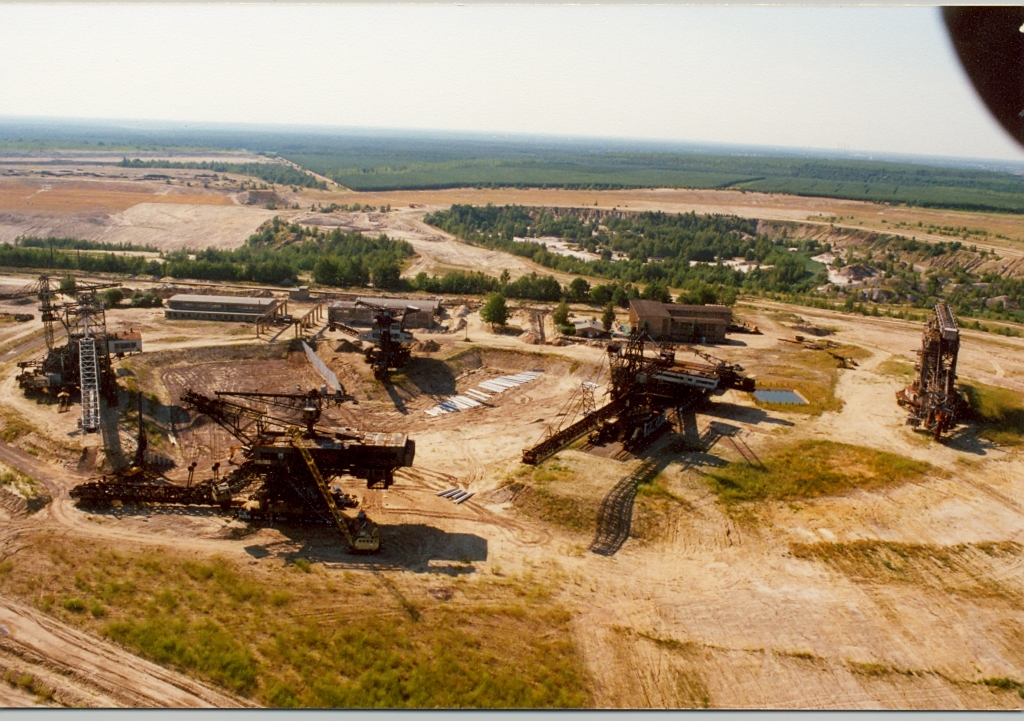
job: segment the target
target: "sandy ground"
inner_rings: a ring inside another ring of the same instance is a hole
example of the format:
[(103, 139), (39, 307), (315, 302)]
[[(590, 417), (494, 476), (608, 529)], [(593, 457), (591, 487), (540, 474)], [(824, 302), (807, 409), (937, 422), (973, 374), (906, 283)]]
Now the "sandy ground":
[[(704, 454), (688, 454), (663, 469), (664, 482), (681, 500), (656, 518), (657, 532), (634, 537), (609, 558), (586, 551), (591, 536), (541, 522), (514, 509), (498, 490), (519, 467), (519, 451), (538, 439), (580, 381), (595, 377), (604, 350), (587, 346), (528, 346), (516, 335), (493, 334), (474, 314), (467, 332), (421, 335), (439, 343), (442, 350), (419, 357), (389, 392), (374, 384), (359, 354), (335, 351), (345, 336), (330, 334), (317, 350), (360, 402), (333, 412), (333, 421), (373, 429), (405, 430), (418, 442), (416, 462), (388, 492), (358, 491), (368, 512), (382, 525), (385, 550), (371, 559), (351, 557), (328, 535), (263, 529), (236, 541), (228, 534), (232, 522), (213, 513), (179, 514), (152, 509), (105, 514), (97, 524), (65, 495), (84, 476), (1, 445), (2, 459), (45, 481), (55, 501), (34, 516), (10, 518), (2, 537), (8, 554), (20, 534), (45, 526), (115, 544), (181, 544), (197, 552), (251, 560), (245, 549), (260, 545), (271, 562), (299, 549), (332, 571), (406, 573), (439, 572), (485, 574), (490, 569), (546, 569), (568, 579), (557, 597), (575, 612), (574, 633), (600, 707), (889, 708), (1016, 708), (1021, 700), (1014, 693), (989, 691), (979, 680), (994, 677), (1024, 678), (1024, 655), (1017, 640), (1024, 625), (1020, 555), (990, 558), (975, 549), (980, 542), (1024, 541), (1024, 458), (1014, 449), (995, 447), (965, 435), (939, 446), (908, 430), (893, 395), (901, 382), (876, 370), (892, 354), (910, 358), (919, 341), (919, 324), (761, 303), (736, 311), (765, 330), (764, 335), (743, 335), (711, 352), (740, 363), (793, 333), (775, 319), (788, 312), (839, 330), (835, 338), (872, 352), (857, 370), (841, 371), (837, 391), (844, 408), (818, 417), (761, 411), (743, 394), (730, 391), (696, 419), (701, 433), (714, 422), (735, 428), (734, 440), (721, 440)], [(792, 504), (766, 504), (751, 517), (731, 517), (717, 502), (702, 474), (715, 464), (738, 459), (738, 441), (762, 458), (775, 447), (805, 438), (825, 438), (879, 448), (933, 463), (939, 471), (912, 484)], [(895, 580), (877, 571), (852, 576), (822, 561), (793, 557), (792, 544), (847, 543), (862, 539), (919, 545), (961, 555), (964, 564), (933, 581)], [(137, 376), (144, 388), (169, 399), (186, 383), (240, 387), (258, 371), (263, 391), (317, 382), (300, 359), (185, 362), (165, 353), (151, 371)], [(104, 688), (71, 686), (84, 703), (227, 704), (232, 700), (133, 660), (131, 683), (104, 676)], [(1019, 390), (1024, 371), (1024, 342), (966, 331), (960, 375)], [(185, 340), (188, 346), (248, 343), (231, 324), (170, 324), (150, 313), (132, 319), (166, 351)], [(542, 378), (495, 397), (484, 407), (433, 419), (423, 412), (440, 400), (493, 377), (530, 369), (544, 370)], [(58, 650), (52, 634), (74, 635), (22, 606), (0, 603), (0, 619), (23, 618), (12, 637), (52, 663), (100, 663)], [(573, 492), (597, 504), (636, 464), (569, 449), (558, 457), (579, 471)], [(59, 416), (51, 406), (28, 402), (12, 387), (9, 362), (0, 389), (3, 401), (71, 450), (65, 465), (75, 468), (75, 447), (99, 442), (66, 435), (79, 409)], [(179, 430), (180, 446), (228, 455), (230, 440)], [(434, 494), (453, 485), (475, 491), (477, 497), (457, 507)], [(75, 641), (75, 654), (107, 652), (92, 639), (89, 645)], [(11, 688), (0, 701), (17, 705), (26, 700)]]
[[(730, 391), (696, 417), (699, 432), (727, 425), (731, 433), (703, 453), (682, 454), (663, 467), (662, 482), (678, 499), (652, 515), (636, 511), (637, 532), (611, 557), (586, 550), (594, 535), (543, 522), (516, 508), (503, 488), (519, 468), (520, 450), (538, 440), (580, 382), (595, 377), (605, 351), (594, 346), (527, 346), (519, 335), (492, 334), (475, 313), (464, 332), (418, 336), (440, 343), (440, 351), (419, 356), (390, 390), (375, 384), (359, 354), (339, 351), (345, 336), (330, 333), (317, 351), (360, 402), (337, 410), (333, 420), (367, 429), (404, 430), (417, 441), (416, 463), (387, 492), (359, 492), (370, 515), (381, 524), (385, 548), (378, 557), (349, 557), (330, 534), (263, 528), (241, 540), (230, 536), (234, 522), (215, 513), (136, 509), (93, 516), (73, 506), (66, 492), (90, 474), (100, 438), (77, 435), (78, 405), (65, 414), (21, 395), (13, 380), (16, 361), (40, 354), (38, 311), (31, 323), (0, 325), (0, 405), (35, 428), (12, 446), (0, 442), (0, 459), (44, 482), (54, 501), (33, 516), (0, 515), (0, 554), (16, 552), (22, 537), (46, 528), (127, 547), (175, 545), (252, 562), (246, 547), (265, 548), (269, 564), (300, 550), (332, 572), (404, 574), (433, 572), (481, 576), (499, 567), (511, 573), (528, 569), (567, 579), (556, 597), (574, 612), (574, 638), (586, 665), (597, 707), (836, 708), (1018, 708), (1017, 693), (990, 690), (981, 679), (1003, 677), (1024, 680), (1024, 585), (1019, 554), (987, 555), (979, 543), (1024, 543), (1024, 458), (1018, 449), (993, 446), (963, 431), (941, 446), (909, 430), (893, 395), (902, 382), (878, 369), (893, 354), (910, 360), (920, 341), (920, 324), (758, 302), (754, 308), (741, 302), (736, 313), (765, 330), (764, 335), (743, 335), (711, 352), (735, 362), (747, 363), (794, 333), (777, 320), (788, 313), (839, 330), (834, 338), (872, 353), (856, 370), (840, 371), (836, 391), (844, 407), (817, 417), (757, 409), (746, 395)], [(522, 260), (463, 245), (422, 224), (422, 213), (455, 202), (508, 202), (642, 207), (727, 212), (798, 220), (839, 208), (866, 215), (871, 204), (711, 191), (624, 191), (620, 194), (552, 191), (440, 191), (402, 194), (303, 194), (330, 202), (393, 203), (395, 213), (327, 214), (323, 221), (407, 238), (421, 255), (412, 271), (458, 268), (520, 274), (534, 269)], [(27, 664), (65, 686), (69, 702), (91, 705), (229, 705), (238, 701), (63, 627), (19, 601), (0, 599), (0, 664)], [(859, 444), (930, 462), (937, 470), (914, 483), (791, 504), (763, 504), (747, 515), (730, 515), (717, 501), (704, 475), (716, 465), (741, 460), (740, 447), (764, 458), (775, 448), (809, 437)], [(244, 325), (166, 322), (159, 311), (114, 311), (110, 324), (142, 328), (146, 353), (116, 366), (162, 400), (153, 422), (169, 424), (174, 390), (187, 383), (238, 384), (257, 375), (253, 359), (229, 357), (255, 344)], [(216, 237), (226, 248), (238, 243), (271, 212), (247, 206), (146, 203), (102, 209), (96, 233), (111, 233), (119, 216), (120, 239), (147, 238), (199, 247), (201, 238)], [(1024, 341), (964, 330), (959, 375), (1024, 393)], [(793, 553), (794, 543), (826, 549), (856, 541), (902, 543), (924, 549), (920, 570), (900, 576), (868, 563), (854, 570)], [(596, 507), (639, 464), (569, 449), (557, 461), (576, 470), (565, 488)], [(541, 378), (495, 397), (484, 407), (431, 419), (425, 409), (488, 378), (528, 369), (544, 370)], [(258, 362), (261, 390), (316, 382), (299, 359), (283, 356)], [(159, 448), (182, 465), (187, 447), (228, 455), (230, 440), (181, 429), (181, 443)], [(478, 494), (458, 507), (434, 495), (437, 491), (458, 485)], [(23, 691), (0, 683), (0, 704), (20, 705), (35, 699)], [(230, 233), (209, 226), (201, 212), (233, 212)], [(119, 443), (131, 452), (131, 433), (122, 431)], [(68, 222), (85, 223), (90, 216), (76, 210)], [(188, 354), (217, 347), (208, 358)]]

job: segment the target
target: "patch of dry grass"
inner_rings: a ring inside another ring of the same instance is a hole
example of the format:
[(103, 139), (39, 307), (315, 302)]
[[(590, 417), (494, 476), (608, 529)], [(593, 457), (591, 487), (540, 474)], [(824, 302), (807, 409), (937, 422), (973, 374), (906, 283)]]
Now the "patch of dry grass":
[(857, 582), (906, 583), (925, 586), (968, 597), (989, 598), (999, 597), (1017, 603), (1024, 595), (1024, 590), (997, 578), (1006, 574), (992, 573), (1000, 567), (1016, 563), (1024, 550), (1021, 544), (1013, 541), (942, 546), (871, 540), (858, 540), (847, 543), (793, 543), (790, 548), (793, 557), (823, 562)]
[[(315, 564), (243, 566), (224, 558), (202, 558), (161, 549), (127, 553), (95, 542), (41, 533), (19, 554), (18, 563), (0, 576), (0, 593), (34, 602), (36, 606), (72, 625), (109, 638), (154, 661), (201, 677), (269, 706), (429, 708), (440, 707), (577, 707), (589, 703), (584, 670), (569, 633), (569, 613), (553, 601), (550, 583), (523, 578), (489, 578), (455, 584), (458, 589), (441, 602), (401, 575), (386, 573), (387, 585), (368, 572), (345, 571), (345, 580)], [(397, 602), (395, 591), (418, 609), (415, 619)]]
[(535, 467), (522, 465), (510, 476), (506, 487), (515, 494), (512, 501), (513, 507), (522, 514), (555, 525), (575, 533), (585, 534), (594, 532), (601, 499), (599, 493), (592, 496), (581, 496), (578, 480), (589, 477), (585, 470), (579, 467), (579, 462), (571, 461), (557, 455)]
[(900, 356), (894, 355), (877, 365), (876, 371), (878, 374), (895, 377), (907, 383), (911, 382), (915, 376), (914, 364)]
[(32, 478), (5, 464), (0, 463), (0, 486), (5, 486), (12, 489), (25, 498), (30, 498), (39, 495), (41, 489), (36, 481)]
[(764, 466), (753, 466), (744, 461), (731, 463), (726, 467), (709, 472), (708, 478), (721, 501), (729, 504), (768, 500), (793, 500), (840, 494), (854, 489), (885, 487), (916, 479), (935, 470), (930, 464), (890, 453), (852, 445), (821, 440), (805, 440), (779, 450), (764, 459)]
[[(750, 396), (758, 406), (773, 410), (819, 415), (827, 411), (841, 411), (843, 402), (835, 396), (835, 389), (838, 379), (839, 361), (824, 350), (808, 350), (803, 348), (793, 347), (766, 351), (751, 363), (745, 363), (748, 373), (755, 376), (758, 389), (781, 389), (798, 391), (809, 403), (804, 405), (767, 403)], [(845, 345), (831, 351), (840, 355), (857, 359), (863, 358), (864, 349)]]

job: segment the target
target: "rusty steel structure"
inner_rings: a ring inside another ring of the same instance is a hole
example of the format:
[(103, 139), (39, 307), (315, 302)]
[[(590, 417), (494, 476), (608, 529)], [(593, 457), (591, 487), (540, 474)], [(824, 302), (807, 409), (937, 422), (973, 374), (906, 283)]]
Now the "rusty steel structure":
[[(600, 408), (579, 414), (580, 419), (564, 426), (564, 415), (557, 425), (552, 424), (538, 444), (523, 450), (522, 461), (527, 464), (536, 465), (585, 434), (590, 434), (590, 443), (601, 444), (620, 441), (626, 450), (637, 450), (669, 426), (666, 411), (692, 408), (712, 394), (732, 388), (745, 391), (754, 391), (754, 380), (743, 375), (741, 368), (695, 350), (706, 362), (691, 362), (676, 360), (676, 350), (672, 345), (655, 343), (643, 328), (634, 328), (625, 344), (611, 343), (607, 349), (610, 379), (608, 394), (609, 402)], [(585, 384), (570, 401), (570, 407), (585, 406)], [(653, 344), (657, 354), (652, 358), (645, 354), (647, 344)]]
[[(17, 363), (21, 370), (15, 380), (26, 393), (42, 393), (69, 398), (74, 392), (80, 395), (82, 406), (81, 428), (87, 433), (99, 431), (100, 421), (100, 399), (104, 397), (109, 405), (117, 405), (118, 391), (111, 363), (110, 336), (107, 331), (104, 303), (97, 295), (98, 290), (119, 287), (121, 283), (84, 283), (67, 276), (63, 282), (45, 274), (23, 288), (4, 295), (4, 299), (36, 297), (39, 301), (47, 353), (40, 358)], [(64, 329), (65, 344), (57, 345), (57, 324)], [(60, 293), (74, 296), (72, 300), (58, 301)]]
[[(353, 519), (341, 510), (358, 505), (353, 497), (327, 481), (332, 477), (346, 476), (365, 479), (367, 489), (390, 487), (396, 469), (413, 465), (416, 444), (405, 434), (364, 432), (351, 428), (328, 427), (320, 423), (324, 409), (353, 399), (341, 389), (329, 391), (326, 386), (303, 393), (215, 392), (212, 397), (187, 389), (179, 399), (185, 408), (207, 416), (241, 442), (243, 462), (221, 479), (213, 467), (213, 478), (191, 485), (195, 464), (189, 467), (189, 483), (185, 486), (173, 484), (136, 465), (117, 476), (83, 484), (72, 490), (71, 496), (85, 503), (138, 502), (184, 505), (215, 505), (227, 511), (235, 507), (243, 518), (325, 523), (339, 528), (352, 551), (369, 552), (379, 550), (379, 533), (375, 524), (361, 512)], [(140, 450), (136, 455), (136, 464), (144, 457), (145, 440), (144, 427), (140, 425)]]
[(954, 315), (947, 304), (940, 302), (934, 308), (935, 315), (927, 321), (923, 332), (921, 349), (917, 351), (918, 360), (915, 366), (916, 377), (912, 384), (897, 392), (897, 402), (910, 411), (905, 424), (930, 433), (938, 440), (945, 433), (954, 428), (965, 405), (963, 397), (955, 388), (957, 359), (960, 346), (960, 331)]
[(405, 367), (411, 356), (410, 344), (414, 341), (414, 337), (405, 328), (404, 319), (406, 312), (418, 310), (413, 307), (399, 310), (357, 299), (356, 304), (367, 307), (374, 311), (372, 329), (367, 332), (362, 332), (337, 320), (330, 321), (329, 330), (338, 330), (371, 344), (365, 351), (365, 362), (372, 366), (375, 379), (388, 383), (392, 373)]

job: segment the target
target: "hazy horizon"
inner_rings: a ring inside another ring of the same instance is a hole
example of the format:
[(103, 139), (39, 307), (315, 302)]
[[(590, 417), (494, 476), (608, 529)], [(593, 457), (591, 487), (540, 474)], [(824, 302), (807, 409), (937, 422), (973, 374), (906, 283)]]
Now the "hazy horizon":
[(848, 157), (896, 156), (1024, 163), (1024, 153), (986, 112), (961, 70), (935, 7), (455, 6), (252, 5), (0, 5), (0, 116), (94, 122), (297, 126), (307, 133), (324, 127), (379, 132), (480, 134), (484, 136), (757, 148)]
[[(187, 135), (208, 132), (275, 135), (300, 137), (319, 136), (338, 138), (350, 137), (372, 139), (390, 138), (428, 142), (459, 141), (473, 143), (518, 146), (524, 149), (548, 146), (560, 149), (573, 149), (594, 152), (643, 152), (692, 155), (752, 156), (877, 161), (992, 170), (1024, 174), (1024, 159), (1007, 159), (880, 152), (708, 142), (614, 137), (557, 135), (538, 133), (506, 133), (482, 131), (456, 131), (433, 128), (402, 128), (211, 122), (200, 121), (135, 120), (110, 118), (76, 118), (0, 116), (0, 140), (5, 129), (26, 125), (59, 128), (79, 127), (91, 131), (118, 130), (156, 133), (160, 131)], [(263, 148), (243, 148), (244, 138), (236, 138), (236, 147), (219, 146), (214, 149), (229, 151), (243, 149), (256, 152)], [(13, 155), (19, 152), (49, 152), (0, 150), (0, 154)], [(159, 154), (158, 150), (140, 151), (141, 155)]]

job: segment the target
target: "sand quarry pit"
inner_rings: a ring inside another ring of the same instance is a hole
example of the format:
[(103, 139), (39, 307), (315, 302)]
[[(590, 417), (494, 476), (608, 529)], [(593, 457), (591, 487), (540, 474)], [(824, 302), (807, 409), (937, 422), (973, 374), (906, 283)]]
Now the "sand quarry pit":
[[(1024, 679), (1024, 574), (1024, 461), (1017, 446), (993, 445), (965, 426), (941, 445), (906, 428), (893, 394), (907, 380), (892, 371), (894, 358), (910, 359), (919, 342), (920, 324), (740, 300), (736, 313), (765, 332), (738, 336), (710, 351), (775, 384), (791, 381), (829, 396), (815, 409), (757, 405), (748, 394), (730, 391), (692, 415), (683, 434), (665, 436), (640, 457), (603, 452), (580, 441), (535, 468), (519, 463), (520, 450), (538, 440), (583, 379), (601, 380), (602, 347), (528, 345), (515, 335), (491, 334), (473, 313), (467, 331), (425, 335), (438, 349), (419, 354), (389, 387), (375, 381), (359, 350), (340, 333), (320, 337), (315, 349), (356, 400), (326, 412), (331, 424), (410, 433), (417, 443), (416, 460), (386, 493), (348, 485), (381, 528), (384, 548), (377, 556), (352, 556), (328, 527), (254, 527), (209, 508), (128, 507), (85, 512), (69, 501), (67, 490), (97, 472), (99, 438), (74, 435), (74, 416), (22, 397), (13, 381), (15, 357), (0, 365), (4, 414), (0, 463), (36, 478), (53, 500), (31, 515), (0, 507), (0, 622), (12, 635), (0, 637), (0, 665), (34, 682), (8, 685), (0, 697), (7, 704), (164, 705), (275, 703), (266, 684), (229, 687), (212, 671), (187, 664), (175, 671), (133, 660), (129, 676), (88, 685), (75, 673), (106, 647), (92, 638), (115, 633), (113, 623), (134, 606), (90, 581), (54, 575), (44, 591), (31, 591), (31, 570), (49, 563), (37, 548), (59, 548), (71, 558), (89, 548), (144, 552), (169, 567), (219, 558), (237, 573), (301, 600), (327, 582), (341, 605), (367, 595), (398, 625), (420, 634), (451, 610), (469, 619), (502, 618), (504, 633), (531, 640), (527, 627), (544, 626), (544, 638), (565, 642), (557, 657), (572, 668), (584, 704), (601, 707), (824, 708), (1018, 708), (1017, 680)], [(166, 477), (181, 484), (190, 458), (198, 458), (197, 478), (205, 478), (214, 459), (226, 464), (238, 442), (218, 426), (176, 407), (181, 389), (290, 391), (322, 384), (303, 354), (284, 342), (254, 341), (238, 324), (165, 322), (153, 310), (122, 318), (156, 339), (152, 351), (117, 361), (122, 383), (142, 390), (154, 451), (174, 461)], [(921, 465), (903, 481), (880, 479), (836, 493), (727, 503), (714, 478), (725, 469), (760, 463), (771, 469), (779, 452), (825, 441), (856, 446)], [(1021, 340), (964, 331), (960, 377), (1018, 391), (1024, 368)], [(425, 410), (486, 380), (527, 370), (543, 371), (537, 379), (494, 397), (480, 407), (432, 418)], [(828, 367), (817, 354), (779, 341), (808, 323), (831, 329), (830, 338), (860, 359), (856, 369)], [(509, 594), (510, 584), (545, 601), (523, 605), (522, 616), (480, 616), (479, 608)], [(117, 653), (160, 659), (131, 635), (120, 637)], [(80, 654), (57, 667), (40, 660), (57, 656), (53, 633)], [(122, 417), (117, 435), (125, 453), (132, 453), (133, 421)], [(434, 494), (456, 486), (476, 494), (458, 506)], [(637, 488), (628, 479), (648, 460), (657, 471)], [(310, 624), (328, 623), (335, 611), (311, 611)], [(225, 617), (216, 623), (243, 634), (242, 621)], [(564, 624), (533, 614), (564, 611)], [(167, 696), (167, 682), (186, 696)], [(688, 433), (706, 445), (693, 451)]]
[[(358, 705), (359, 699), (451, 705), (469, 697), (496, 705), (753, 708), (1020, 708), (1024, 671), (1024, 459), (1018, 445), (993, 443), (966, 425), (940, 445), (908, 429), (894, 396), (920, 343), (921, 324), (740, 299), (735, 313), (764, 330), (710, 350), (774, 388), (794, 388), (813, 401), (804, 408), (758, 405), (747, 394), (730, 391), (686, 419), (686, 428), (634, 458), (578, 442), (534, 469), (519, 463), (521, 449), (539, 440), (581, 381), (601, 377), (602, 347), (529, 345), (522, 335), (494, 333), (472, 312), (458, 332), (419, 335), (430, 342), (389, 387), (374, 381), (359, 349), (341, 334), (325, 334), (315, 350), (357, 400), (326, 412), (332, 424), (408, 433), (417, 443), (416, 461), (386, 493), (348, 485), (381, 528), (384, 548), (377, 556), (352, 556), (328, 527), (255, 527), (210, 508), (128, 507), (85, 512), (69, 500), (68, 490), (134, 451), (133, 389), (140, 389), (154, 453), (173, 462), (167, 479), (182, 484), (193, 457), (201, 480), (215, 461), (228, 464), (237, 441), (219, 427), (176, 406), (182, 388), (290, 391), (322, 382), (284, 332), (258, 342), (247, 325), (164, 320), (160, 310), (112, 311), (109, 324), (142, 330), (146, 352), (114, 364), (123, 390), (119, 413), (108, 412), (103, 438), (78, 432), (79, 405), (60, 415), (51, 399), (25, 398), (14, 381), (17, 361), (39, 356), (43, 344), (35, 305), (4, 304), (0, 310), (34, 313), (33, 322), (0, 325), (0, 479), (19, 471), (38, 485), (39, 511), (7, 499), (26, 483), (0, 483), (0, 704), (113, 706)], [(409, 239), (419, 255), (406, 273), (460, 268), (548, 273), (526, 261), (462, 244), (421, 222), (424, 212), (457, 201), (728, 212), (789, 220), (845, 212), (857, 226), (887, 209), (873, 204), (710, 191), (447, 191), (383, 194), (300, 192), (295, 201), (392, 203), (396, 212), (317, 214), (238, 205), (231, 190), (135, 178), (44, 178), (40, 171), (0, 182), (0, 241), (35, 233), (154, 244), (160, 248), (235, 247), (271, 215)], [(784, 496), (769, 483), (752, 500), (730, 501), (722, 476), (764, 465), (773, 484), (791, 449), (822, 449), (822, 442), (860, 447), (840, 477), (859, 479), (834, 492)], [(489, 691), (458, 686), (460, 697), (385, 695), (386, 678), (346, 696), (318, 696), (316, 688), (348, 689), (364, 668), (337, 669), (333, 658), (365, 656), (388, 667), (427, 668), (444, 647), (458, 650), (457, 673), (422, 682), (435, 691), (489, 674)], [(963, 330), (959, 377), (1024, 396), (1024, 341)], [(431, 418), (425, 411), (488, 378), (539, 369), (541, 376), (469, 410)], [(824, 329), (859, 366), (840, 370), (825, 354), (782, 343), (809, 323)], [(398, 656), (375, 656), (368, 646), (316, 646), (319, 637), (356, 630)], [(960, 225), (967, 215), (901, 208), (901, 219)], [(159, 627), (177, 628), (182, 655), (161, 653)], [(502, 665), (535, 694), (487, 695), (505, 687)], [(434, 494), (457, 485), (476, 494), (458, 507)], [(905, 468), (890, 478), (872, 471), (873, 452)], [(281, 648), (315, 649), (317, 669), (280, 652)], [(1012, 235), (1019, 220), (995, 218), (996, 229)], [(648, 461), (655, 470), (637, 487), (630, 480)], [(221, 645), (196, 642), (200, 627)], [(216, 646), (220, 661), (194, 653)]]

